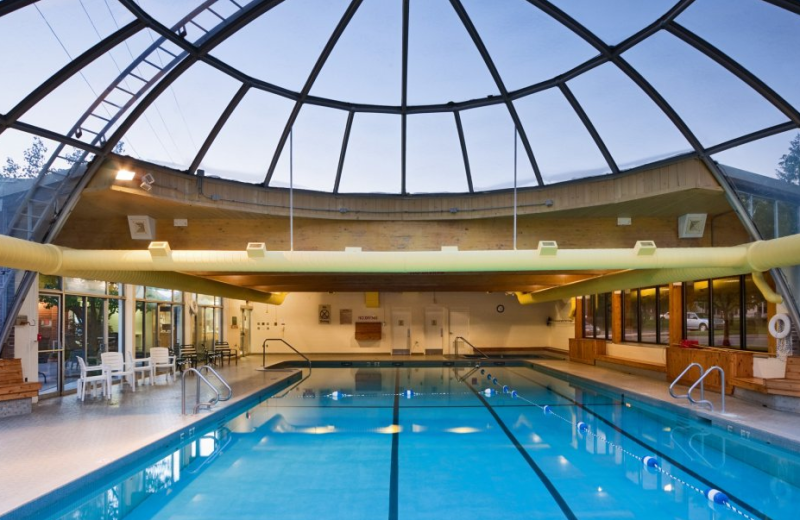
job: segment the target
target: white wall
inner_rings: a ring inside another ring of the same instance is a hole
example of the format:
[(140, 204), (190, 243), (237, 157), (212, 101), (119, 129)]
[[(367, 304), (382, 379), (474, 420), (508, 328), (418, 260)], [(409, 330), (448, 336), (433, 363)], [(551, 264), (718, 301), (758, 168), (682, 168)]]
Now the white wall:
[[(18, 316), (27, 316), (29, 323), (33, 323), (33, 325), (23, 325), (15, 326), (15, 358), (22, 359), (23, 380), (29, 382), (34, 382), (38, 381), (38, 347), (37, 336), (39, 331), (38, 324), (38, 278), (34, 282), (19, 312)], [(32, 402), (37, 402), (39, 397), (34, 397)]]
[[(573, 330), (573, 324), (546, 326), (547, 318), (559, 316), (557, 306), (549, 303), (525, 306), (520, 305), (515, 297), (497, 293), (380, 293), (380, 307), (368, 309), (365, 305), (364, 293), (291, 293), (280, 307), (253, 303), (251, 353), (260, 355), (262, 342), (267, 338), (282, 338), (304, 353), (323, 353), (390, 354), (392, 350), (391, 314), (393, 309), (410, 309), (412, 314), (411, 344), (413, 353), (424, 353), (424, 317), (426, 308), (437, 307), (445, 309), (445, 333), (448, 333), (447, 309), (468, 309), (470, 318), (469, 341), (478, 347), (535, 347), (554, 346), (565, 349)], [(352, 309), (353, 322), (359, 321), (359, 316), (374, 315), (384, 324), (381, 341), (355, 341), (355, 324), (340, 324), (340, 309)], [(226, 337), (231, 345), (239, 346), (240, 330), (231, 328), (232, 316), (240, 317), (240, 308), (245, 302), (226, 299)], [(321, 304), (331, 305), (331, 324), (319, 324), (318, 310)], [(269, 346), (269, 352), (290, 352), (276, 343)], [(503, 305), (505, 309), (501, 314), (497, 312), (497, 305)]]

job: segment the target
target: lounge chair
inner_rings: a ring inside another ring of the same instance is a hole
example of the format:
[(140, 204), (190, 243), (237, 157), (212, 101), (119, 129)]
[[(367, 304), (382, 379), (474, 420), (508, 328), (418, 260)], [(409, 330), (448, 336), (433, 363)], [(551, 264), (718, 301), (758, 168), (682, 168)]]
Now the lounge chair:
[(84, 401), (87, 385), (89, 385), (93, 394), (97, 383), (100, 383), (104, 398), (108, 393), (108, 377), (106, 373), (106, 367), (102, 365), (87, 366), (82, 357), (76, 356), (80, 371), (80, 376), (77, 382), (77, 397)]
[(175, 380), (176, 364), (176, 357), (169, 354), (169, 349), (162, 347), (152, 347), (150, 350), (150, 360), (151, 380), (155, 385), (155, 378), (158, 374), (159, 369), (165, 370), (166, 380), (168, 383), (171, 377), (173, 382)]
[(126, 363), (124, 354), (120, 352), (106, 352), (101, 354), (102, 365), (106, 367), (107, 380), (108, 390), (107, 397), (111, 399), (111, 385), (114, 377), (119, 378), (124, 383), (126, 376), (130, 376), (128, 382), (135, 393), (136, 382), (134, 369), (131, 363)]

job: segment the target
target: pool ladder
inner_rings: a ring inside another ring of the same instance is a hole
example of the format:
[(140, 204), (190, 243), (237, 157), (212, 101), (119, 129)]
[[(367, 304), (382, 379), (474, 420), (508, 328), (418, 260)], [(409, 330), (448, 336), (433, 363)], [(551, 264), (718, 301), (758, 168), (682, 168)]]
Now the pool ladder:
[[(192, 368), (185, 369), (182, 375), (182, 414), (186, 415), (186, 375), (193, 372), (196, 376), (196, 385), (195, 404), (192, 412), (195, 414), (202, 408), (209, 409), (219, 402), (229, 400), (232, 396), (232, 389), (222, 376), (209, 365), (204, 365), (198, 369)], [(208, 402), (200, 402), (201, 394), (201, 381), (213, 391), (214, 395)], [(227, 395), (223, 397), (219, 388), (210, 382), (208, 378), (203, 375), (203, 371), (212, 373), (227, 391)]]
[(454, 342), (455, 357), (459, 359), (459, 354), (458, 350), (459, 342), (460, 341), (467, 344), (472, 348), (474, 352), (477, 352), (483, 356), (483, 358), (489, 358), (489, 356), (471, 343), (465, 338), (461, 336), (459, 336), (454, 339), (453, 344)]
[[(672, 397), (677, 399), (684, 398), (688, 399), (692, 404), (707, 405), (710, 411), (714, 410), (713, 403), (705, 398), (704, 393), (704, 379), (711, 373), (715, 371), (719, 371), (721, 380), (721, 413), (725, 414), (725, 374), (723, 369), (719, 366), (713, 366), (706, 370), (697, 362), (693, 362), (684, 369), (671, 384), (669, 388), (669, 392)], [(674, 388), (686, 373), (690, 371), (693, 367), (697, 367), (700, 374), (699, 378), (690, 386), (687, 394), (675, 395)], [(699, 385), (700, 389), (700, 399), (697, 400), (692, 397), (692, 393)]]

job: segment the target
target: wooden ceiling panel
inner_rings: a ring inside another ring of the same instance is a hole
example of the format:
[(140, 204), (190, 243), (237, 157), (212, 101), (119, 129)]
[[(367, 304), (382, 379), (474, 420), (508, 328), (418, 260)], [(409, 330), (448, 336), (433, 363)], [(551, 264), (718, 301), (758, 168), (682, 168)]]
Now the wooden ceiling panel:
[(546, 273), (428, 273), (424, 274), (370, 273), (342, 274), (301, 273), (222, 273), (191, 273), (222, 282), (267, 292), (367, 292), (372, 291), (395, 292), (417, 292), (436, 291), (459, 292), (499, 292), (532, 291), (571, 283), (606, 274), (606, 271), (562, 274)]

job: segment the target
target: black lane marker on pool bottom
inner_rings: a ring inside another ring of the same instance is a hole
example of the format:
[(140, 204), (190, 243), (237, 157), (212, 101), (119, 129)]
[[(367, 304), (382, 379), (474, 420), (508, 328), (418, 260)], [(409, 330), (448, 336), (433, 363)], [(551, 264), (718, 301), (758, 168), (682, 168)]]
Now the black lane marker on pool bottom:
[(489, 412), (531, 468), (537, 475), (548, 491), (557, 503), (566, 517), (571, 520), (577, 520), (576, 516), (550, 480), (532, 458), (488, 402), (471, 384), (465, 383)]
[[(724, 489), (723, 489), (687, 467), (673, 459), (669, 456), (655, 447), (649, 445), (643, 441), (625, 431), (612, 422), (598, 414), (591, 409), (564, 394), (561, 393), (548, 386), (515, 371), (508, 369), (509, 372), (529, 381), (568, 401), (593, 416), (625, 437), (662, 458), (677, 468), (701, 482), (707, 487), (720, 490), (727, 495), (732, 502), (738, 502), (747, 512), (764, 520), (770, 520), (770, 517), (749, 504), (737, 496)], [(546, 373), (543, 374), (550, 377), (557, 377)]]
[(395, 429), (392, 434), (392, 444), (390, 474), (389, 511), (389, 520), (398, 520), (398, 461), (399, 439), (399, 383), (400, 381), (399, 368), (395, 368), (395, 382), (393, 412), (393, 418), (392, 423)]

